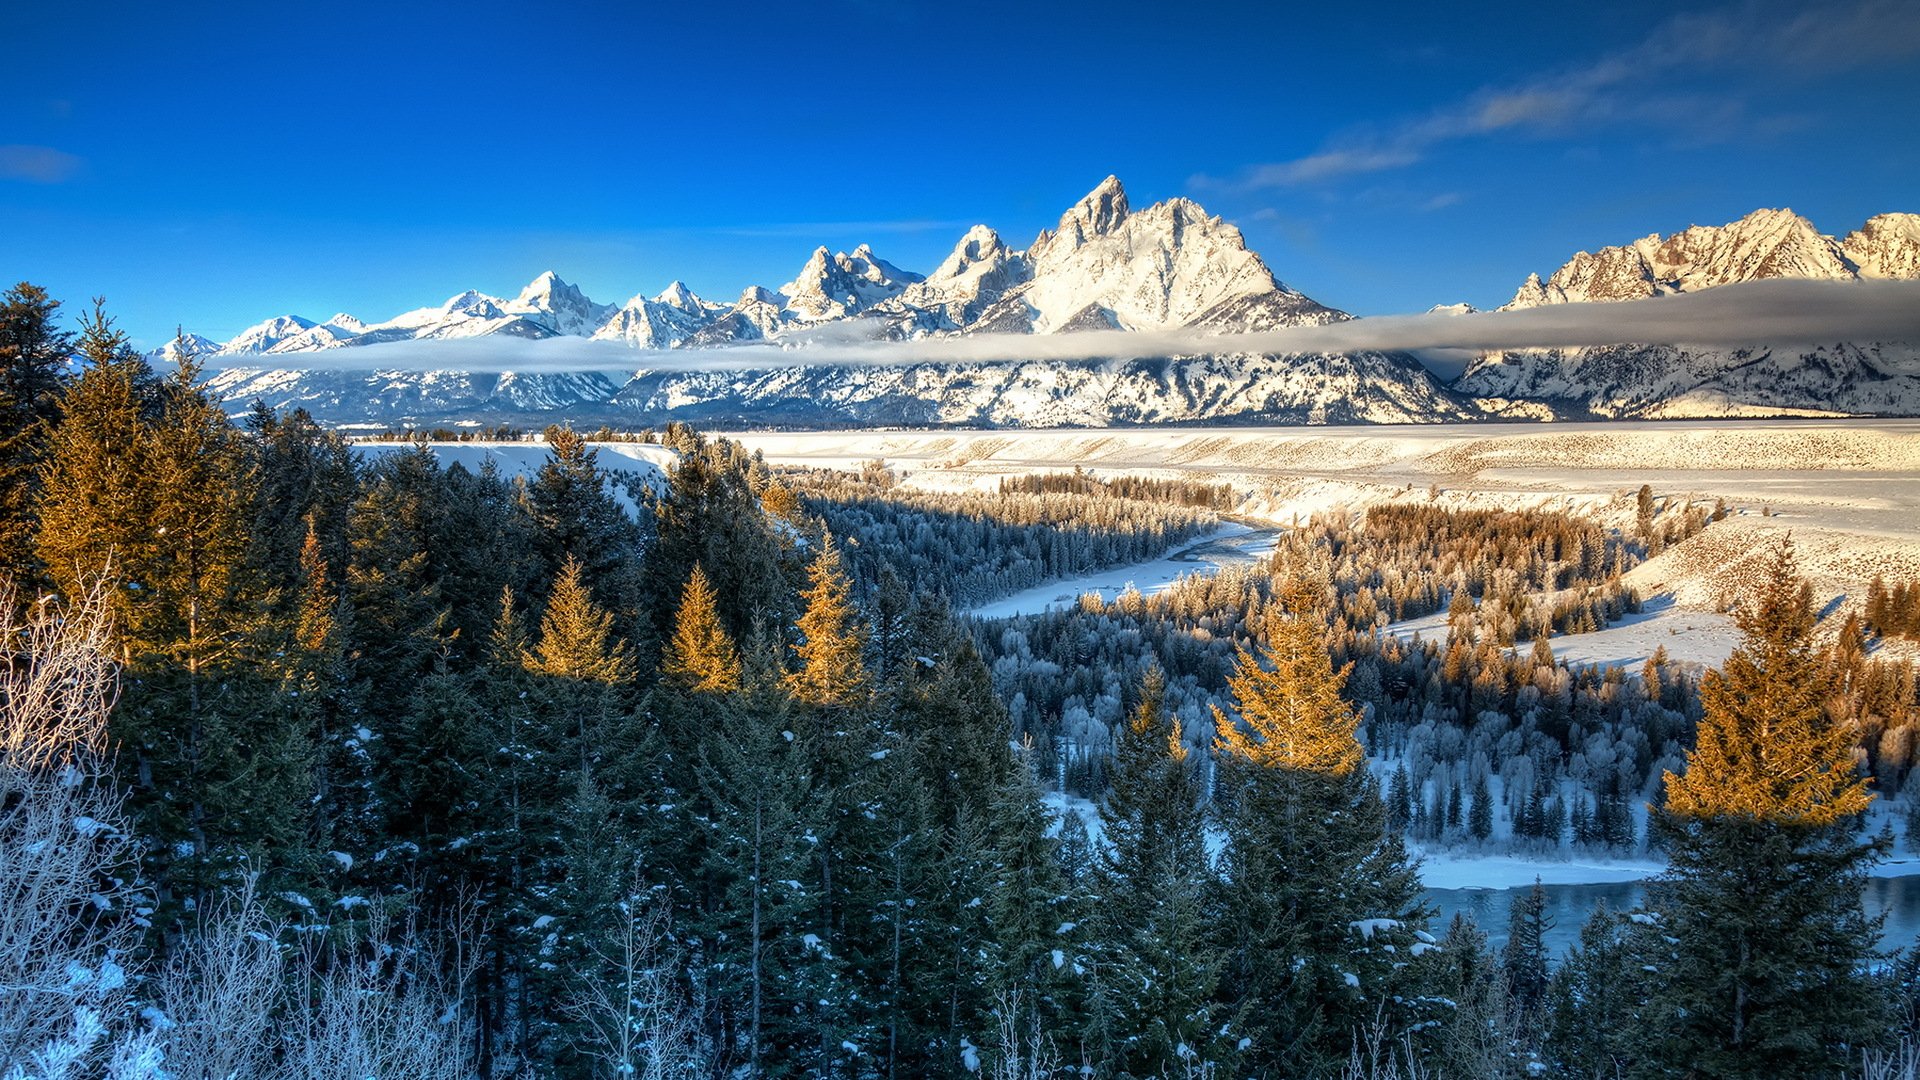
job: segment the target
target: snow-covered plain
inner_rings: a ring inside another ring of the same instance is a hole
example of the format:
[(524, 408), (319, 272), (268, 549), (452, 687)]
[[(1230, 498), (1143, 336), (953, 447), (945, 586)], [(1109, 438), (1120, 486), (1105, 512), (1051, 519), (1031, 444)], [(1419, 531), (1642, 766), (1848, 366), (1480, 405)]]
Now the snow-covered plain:
[[(744, 433), (732, 436), (776, 463), (845, 468), (882, 459), (908, 484), (929, 488), (990, 489), (1008, 476), (1083, 468), (1095, 475), (1185, 476), (1231, 484), (1242, 497), (1236, 518), (1287, 525), (1324, 511), (1406, 502), (1433, 503), (1454, 508), (1557, 509), (1593, 516), (1617, 527), (1632, 527), (1638, 486), (1649, 484), (1663, 508), (1725, 500), (1731, 516), (1635, 569), (1628, 579), (1648, 601), (1649, 614), (1599, 633), (1554, 639), (1556, 652), (1584, 663), (1634, 663), (1664, 644), (1675, 659), (1709, 664), (1723, 658), (1733, 639), (1721, 612), (1738, 598), (1774, 540), (1790, 532), (1823, 611), (1837, 611), (1858, 603), (1872, 577), (1920, 579), (1920, 420), (1665, 421), (1538, 425), (1469, 424), (1303, 428), (1192, 428)], [(1072, 586), (1039, 589), (1052, 601)]]

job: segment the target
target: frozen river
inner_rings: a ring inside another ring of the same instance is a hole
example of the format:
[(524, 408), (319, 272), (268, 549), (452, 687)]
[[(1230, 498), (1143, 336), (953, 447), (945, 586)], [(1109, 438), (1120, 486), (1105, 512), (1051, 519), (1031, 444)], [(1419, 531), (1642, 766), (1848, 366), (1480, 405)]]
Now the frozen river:
[[(1553, 924), (1546, 937), (1549, 948), (1557, 957), (1577, 942), (1582, 927), (1593, 910), (1603, 901), (1614, 911), (1627, 911), (1645, 900), (1645, 885), (1639, 882), (1544, 885), (1549, 917)], [(1888, 949), (1911, 947), (1920, 933), (1920, 876), (1869, 877), (1864, 888), (1864, 904), (1869, 914), (1886, 914), (1881, 947)], [(1440, 913), (1433, 923), (1437, 937), (1456, 913), (1464, 913), (1486, 932), (1494, 949), (1505, 944), (1510, 907), (1525, 889), (1467, 889), (1428, 889), (1427, 896)]]
[(1273, 553), (1280, 529), (1230, 521), (1208, 535), (1158, 559), (1116, 567), (1073, 578), (1046, 583), (969, 610), (963, 614), (992, 619), (1034, 614), (1075, 605), (1083, 594), (1096, 593), (1108, 602), (1131, 587), (1146, 595), (1163, 591), (1185, 576), (1216, 573), (1224, 566), (1250, 564)]

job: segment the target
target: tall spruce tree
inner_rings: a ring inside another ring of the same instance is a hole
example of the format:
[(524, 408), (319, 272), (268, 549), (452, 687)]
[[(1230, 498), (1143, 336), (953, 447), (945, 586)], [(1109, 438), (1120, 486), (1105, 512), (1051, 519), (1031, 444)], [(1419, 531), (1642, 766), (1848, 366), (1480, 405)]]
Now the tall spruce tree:
[(1536, 1018), (1545, 1004), (1549, 979), (1548, 952), (1544, 937), (1554, 924), (1547, 912), (1547, 894), (1537, 878), (1535, 884), (1514, 900), (1509, 913), (1508, 939), (1502, 951), (1502, 962), (1515, 1009), (1525, 1018)]
[(842, 963), (826, 930), (827, 906), (815, 849), (823, 829), (822, 800), (809, 770), (807, 748), (797, 740), (792, 705), (778, 686), (778, 665), (758, 649), (742, 692), (723, 703), (727, 737), (707, 740), (700, 749), (699, 781), (708, 811), (697, 819), (705, 836), (699, 875), (713, 893), (692, 921), (704, 942), (696, 955), (718, 1010), (716, 1037), (754, 1076), (810, 1075), (833, 1058), (839, 1047), (822, 1043), (821, 1006), (833, 998)]
[(1700, 686), (1704, 711), (1684, 775), (1666, 774), (1667, 807), (1658, 819), (1671, 862), (1648, 898), (1660, 921), (1659, 1025), (1669, 1066), (1724, 1077), (1803, 1075), (1839, 1070), (1882, 1030), (1884, 999), (1871, 972), (1879, 921), (1865, 916), (1860, 902), (1866, 869), (1883, 851), (1884, 841), (1859, 841), (1850, 825), (1872, 799), (1853, 763), (1854, 731), (1827, 711), (1835, 675), (1815, 639), (1810, 587), (1799, 577), (1791, 541), (1783, 539), (1772, 552), (1753, 600), (1736, 615), (1743, 642)]
[(65, 369), (73, 347), (73, 336), (57, 327), (59, 303), (38, 286), (22, 282), (0, 294), (0, 566), (12, 567), (16, 577), (33, 564), (33, 507), (38, 491), (39, 470), (59, 409), (59, 400), (65, 381)]
[(801, 639), (792, 647), (800, 665), (787, 679), (788, 690), (798, 701), (818, 707), (847, 708), (865, 704), (871, 681), (863, 662), (867, 634), (852, 596), (852, 584), (844, 571), (838, 546), (830, 535), (823, 539), (818, 553), (808, 567), (808, 586), (800, 593), (804, 609), (797, 626)]
[[(1546, 1061), (1558, 1074), (1573, 1077), (1611, 1077), (1632, 1078), (1665, 1075), (1649, 1048), (1655, 1047), (1668, 1017), (1648, 1004), (1656, 971), (1650, 971), (1645, 950), (1651, 941), (1643, 926), (1609, 909), (1603, 900), (1582, 928), (1579, 940), (1552, 975), (1547, 1000), (1544, 1047)], [(1675, 1075), (1687, 1075), (1685, 1065)]]
[(1217, 800), (1225, 843), (1222, 859), (1227, 958), (1221, 981), (1240, 995), (1230, 1031), (1243, 1046), (1238, 1067), (1259, 1074), (1311, 1077), (1336, 1075), (1345, 1064), (1358, 1029), (1385, 1019), (1396, 1036), (1413, 1022), (1404, 1012), (1403, 964), (1428, 922), (1418, 878), (1400, 839), (1386, 828), (1386, 812), (1355, 736), (1360, 716), (1339, 695), (1345, 672), (1334, 669), (1324, 642), (1317, 589), (1298, 577), (1287, 583), (1280, 608), (1265, 615), (1265, 644), (1259, 656), (1243, 649), (1229, 682), (1237, 715), (1214, 711), (1221, 778)]
[(1099, 976), (1107, 1008), (1095, 1010), (1104, 1074), (1131, 1079), (1171, 1075), (1189, 1066), (1215, 1060), (1215, 994), (1220, 963), (1207, 904), (1211, 879), (1199, 782), (1177, 719), (1167, 716), (1164, 675), (1156, 665), (1143, 678), (1138, 705), (1118, 733), (1109, 790), (1100, 811), (1106, 839), (1104, 896), (1096, 921), (1095, 938), (1105, 944)]
[(50, 443), (40, 479), (36, 552), (56, 588), (67, 597), (79, 596), (104, 579), (112, 583), (106, 596), (121, 663), (126, 663), (135, 651), (129, 639), (138, 621), (133, 612), (149, 594), (138, 580), (128, 580), (126, 568), (143, 554), (154, 492), (147, 478), (148, 427), (157, 401), (151, 372), (97, 302), (93, 311), (83, 318), (78, 347), (83, 366), (79, 378), (63, 393), (60, 406), (64, 419)]

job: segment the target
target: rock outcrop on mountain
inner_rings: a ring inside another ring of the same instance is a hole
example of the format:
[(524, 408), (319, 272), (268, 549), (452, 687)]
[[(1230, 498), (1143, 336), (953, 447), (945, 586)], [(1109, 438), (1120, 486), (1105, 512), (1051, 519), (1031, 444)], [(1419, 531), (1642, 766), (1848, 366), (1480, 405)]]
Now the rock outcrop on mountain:
[[(1587, 348), (1516, 350), (1488, 353), (1469, 366), (1453, 386), (1468, 395), (1540, 401), (1566, 416), (1655, 417), (1820, 414), (1911, 414), (1920, 412), (1920, 342), (1835, 342), (1735, 349), (1623, 344)], [(1578, 253), (1545, 280), (1530, 275), (1505, 310), (1565, 303), (1604, 303), (1678, 294), (1767, 279), (1847, 280), (1920, 277), (1920, 214), (1882, 214), (1841, 240), (1820, 233), (1809, 221), (1789, 210), (1762, 209), (1721, 227), (1694, 226), (1665, 237), (1651, 235), (1631, 244)]]

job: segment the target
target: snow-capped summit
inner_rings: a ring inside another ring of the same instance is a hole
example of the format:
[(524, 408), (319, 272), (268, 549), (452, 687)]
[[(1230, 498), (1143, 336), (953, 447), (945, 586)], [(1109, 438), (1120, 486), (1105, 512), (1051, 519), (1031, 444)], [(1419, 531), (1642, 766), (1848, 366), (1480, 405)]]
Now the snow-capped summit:
[(1062, 217), (1058, 229), (1042, 233), (1024, 255), (1028, 279), (980, 316), (973, 330), (1051, 332), (1086, 329), (1158, 329), (1190, 325), (1259, 329), (1346, 317), (1310, 301), (1280, 283), (1257, 255), (1247, 249), (1241, 231), (1186, 199), (1175, 198), (1132, 212), (1119, 181), (1110, 177)]
[(198, 334), (187, 332), (178, 335), (161, 346), (147, 353), (145, 358), (154, 365), (176, 363), (183, 353), (203, 362), (222, 350), (221, 344)]
[(1437, 304), (1428, 309), (1427, 314), (1438, 314), (1454, 316), (1478, 313), (1479, 309), (1469, 303), (1460, 302), (1451, 304)]
[(675, 280), (664, 290), (653, 298), (654, 302), (676, 308), (691, 315), (709, 317), (714, 313), (725, 310), (725, 306), (711, 303), (701, 298), (680, 280)]
[(1663, 238), (1655, 233), (1630, 244), (1577, 253), (1545, 281), (1531, 275), (1506, 307), (1524, 308), (1557, 303), (1631, 300), (1768, 278), (1807, 278), (1842, 280), (1857, 277), (1853, 264), (1832, 238), (1822, 235), (1808, 220), (1789, 210), (1760, 209), (1724, 226), (1694, 226)]
[(351, 333), (356, 333), (366, 329), (366, 324), (359, 319), (347, 313), (342, 312), (335, 314), (321, 325), (330, 326)]
[(603, 321), (590, 335), (593, 339), (617, 341), (639, 348), (669, 348), (679, 345), (726, 308), (703, 301), (681, 282), (676, 281), (656, 297), (637, 295)]
[(1860, 229), (1848, 234), (1841, 242), (1841, 250), (1855, 266), (1861, 278), (1920, 279), (1920, 213), (1887, 213), (1870, 218)]
[(219, 350), (228, 353), (265, 353), (273, 350), (287, 340), (301, 335), (315, 326), (314, 322), (296, 315), (283, 315), (254, 325), (221, 346)]
[(1009, 290), (1030, 278), (1024, 254), (1009, 248), (996, 231), (982, 224), (969, 229), (942, 263), (927, 278), (903, 291), (898, 300), (903, 309), (937, 312), (942, 328), (962, 327), (970, 323)]
[(515, 300), (502, 306), (503, 313), (525, 316), (559, 335), (591, 336), (606, 322), (612, 310), (609, 306), (593, 303), (581, 290), (559, 278), (553, 271), (549, 270), (538, 276), (524, 288)]
[(858, 314), (898, 295), (908, 287), (921, 281), (921, 275), (906, 271), (876, 256), (868, 245), (862, 243), (851, 253), (830, 254), (825, 246), (817, 248), (796, 277), (778, 290), (787, 298), (786, 308), (792, 318), (805, 322), (816, 322)]
[(1094, 238), (1107, 235), (1120, 226), (1129, 216), (1129, 205), (1123, 186), (1117, 176), (1110, 175), (1065, 213), (1052, 233), (1037, 240), (1032, 249), (1037, 255), (1042, 248), (1062, 244), (1075, 248)]

